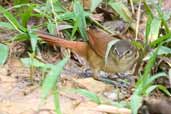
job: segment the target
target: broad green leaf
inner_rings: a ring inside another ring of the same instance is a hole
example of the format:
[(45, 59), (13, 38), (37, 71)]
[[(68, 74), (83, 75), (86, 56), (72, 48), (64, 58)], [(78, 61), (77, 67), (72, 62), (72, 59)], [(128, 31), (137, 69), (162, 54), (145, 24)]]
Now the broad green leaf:
[(138, 110), (140, 107), (143, 99), (142, 96), (136, 95), (138, 94), (133, 94), (131, 97), (131, 106), (132, 114), (137, 114), (138, 112)]
[(84, 41), (86, 41), (88, 39), (86, 29), (87, 24), (86, 26), (86, 24), (85, 13), (83, 8), (79, 1), (75, 0), (74, 2), (74, 6), (73, 7), (76, 20), (77, 21), (76, 24), (78, 23), (78, 27), (81, 35)]
[(26, 28), (25, 28), (19, 24), (19, 23), (15, 17), (9, 12), (1, 6), (0, 7), (0, 13), (4, 13), (3, 14), (6, 18), (13, 26), (17, 31), (22, 32), (26, 32)]
[(125, 22), (130, 23), (131, 23), (133, 19), (131, 13), (127, 7), (120, 1), (121, 2), (111, 2), (113, 1), (109, 2), (109, 4), (119, 15)]
[(148, 36), (148, 40), (150, 41), (154, 41), (158, 38), (160, 26), (161, 26), (161, 20), (157, 19), (158, 18), (153, 18), (151, 22), (149, 35)]
[(9, 50), (8, 46), (5, 45), (0, 43), (0, 65), (3, 65), (6, 61), (8, 57)]
[(42, 92), (41, 96), (42, 100), (47, 98), (48, 95), (50, 91), (52, 91), (59, 79), (59, 77), (61, 73), (62, 72), (65, 65), (67, 63), (69, 59), (68, 55), (67, 57), (66, 57), (58, 63), (56, 64), (52, 67), (51, 68), (48, 73), (44, 81), (43, 82), (42, 88)]
[(84, 89), (75, 89), (72, 91), (80, 94), (86, 97), (92, 101), (96, 102), (96, 103), (100, 104), (100, 99), (96, 94)]
[(91, 0), (91, 4), (90, 11), (93, 12), (96, 8), (102, 1), (103, 0)]

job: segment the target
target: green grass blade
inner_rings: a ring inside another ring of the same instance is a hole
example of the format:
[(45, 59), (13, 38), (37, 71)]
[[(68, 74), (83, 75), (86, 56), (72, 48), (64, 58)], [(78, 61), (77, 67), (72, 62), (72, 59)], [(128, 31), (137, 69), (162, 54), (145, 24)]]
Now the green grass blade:
[(13, 26), (17, 31), (22, 32), (26, 32), (27, 31), (26, 28), (25, 28), (19, 24), (19, 23), (15, 17), (9, 12), (1, 6), (0, 7), (0, 13), (4, 13), (3, 14), (6, 18)]
[(156, 88), (158, 88), (166, 94), (166, 95), (171, 96), (171, 94), (167, 89), (166, 87), (162, 85), (158, 85), (158, 87)]
[(22, 58), (21, 61), (25, 66), (29, 67), (33, 65), (34, 67), (41, 68), (51, 68), (51, 65), (50, 64), (46, 64), (36, 59), (33, 59), (33, 60), (30, 58)]
[(6, 61), (8, 57), (9, 50), (8, 46), (5, 45), (0, 43), (0, 65), (3, 65)]
[(137, 49), (142, 50), (144, 49), (144, 45), (138, 41), (131, 41), (131, 44), (137, 48)]
[(132, 114), (137, 114), (138, 112), (139, 107), (140, 108), (142, 100), (143, 100), (143, 97), (139, 95), (135, 94), (134, 93), (131, 97), (131, 106)]
[(29, 40), (29, 36), (25, 33), (20, 33), (22, 34), (17, 34), (10, 40), (15, 41), (24, 41)]
[(132, 18), (131, 12), (129, 10), (122, 2), (111, 2), (113, 1), (109, 2), (109, 4), (119, 15), (125, 22), (130, 23), (131, 23), (133, 19)]
[(143, 78), (144, 76), (143, 80), (146, 81), (148, 78), (152, 68), (154, 64), (157, 57), (157, 52), (158, 54), (159, 46), (153, 53), (152, 57), (150, 58), (147, 64), (144, 69)]
[[(165, 55), (170, 55), (171, 53), (171, 49), (167, 47), (163, 46), (160, 46), (157, 54), (158, 56)], [(149, 58), (151, 58), (153, 54), (153, 52), (151, 52), (142, 60), (149, 60)]]
[(163, 11), (162, 13), (161, 8), (159, 4), (155, 6), (157, 7), (156, 8), (161, 19), (164, 26), (166, 30), (166, 33), (170, 33), (169, 27), (165, 19), (164, 18)]
[(86, 25), (87, 27), (86, 23), (85, 14), (84, 10), (82, 6), (78, 0), (75, 0), (74, 3), (74, 7), (73, 5), (74, 9), (73, 7), (75, 16), (77, 22), (75, 23), (78, 23), (78, 27), (81, 35), (84, 41), (87, 41), (88, 37), (87, 38)]
[(52, 65), (50, 64), (46, 64), (34, 58), (22, 58), (21, 61), (24, 65), (30, 68), (33, 67), (39, 68), (44, 72), (48, 72), (46, 71), (52, 67)]
[(72, 41), (73, 39), (75, 34), (77, 30), (79, 22), (78, 24), (78, 19), (77, 17), (73, 27), (71, 37)]
[(171, 33), (167, 33), (166, 35), (160, 37), (156, 40), (150, 43), (150, 46), (153, 47), (154, 47), (159, 44), (165, 41), (169, 38), (171, 38)]
[(38, 36), (36, 34), (31, 31), (28, 32), (28, 33), (30, 37), (31, 44), (33, 53), (37, 52), (36, 51), (38, 39)]
[(29, 3), (29, 0), (14, 0), (14, 5), (17, 5)]
[(75, 17), (73, 12), (66, 12), (62, 14), (57, 15), (59, 16), (56, 18), (60, 21), (65, 20), (70, 20), (75, 18), (73, 17)]
[(143, 1), (145, 10), (146, 10), (147, 15), (151, 17), (152, 19), (154, 17), (152, 12), (150, 8), (147, 4), (146, 1)]
[(78, 93), (86, 97), (92, 101), (97, 103), (98, 104), (102, 103), (101, 102), (100, 99), (96, 94), (84, 89), (73, 89), (72, 91), (76, 93)]
[(56, 87), (53, 91), (54, 100), (55, 110), (56, 114), (62, 114), (60, 106), (60, 102), (59, 98), (60, 94), (59, 96), (59, 92)]
[[(32, 6), (26, 7), (22, 10), (24, 10), (21, 15), (21, 21), (23, 26), (26, 27), (27, 27), (28, 22), (30, 18), (31, 17), (33, 12), (33, 7), (34, 9), (33, 4)], [(23, 12), (24, 12), (24, 13), (23, 14)]]
[(59, 77), (66, 63), (68, 62), (69, 58), (68, 56), (66, 57), (58, 63), (56, 64), (52, 67), (51, 68), (46, 77), (44, 81), (43, 80), (42, 91), (41, 97), (43, 102), (43, 99), (46, 99), (50, 91), (52, 91), (52, 90), (55, 86), (59, 79)]
[(154, 81), (155, 80), (161, 77), (166, 77), (168, 75), (166, 73), (162, 72), (160, 73), (158, 73), (154, 75), (147, 79), (149, 80), (146, 81), (146, 85), (148, 85)]
[(145, 92), (145, 95), (148, 95), (157, 88), (164, 92), (166, 95), (171, 96), (170, 92), (167, 90), (165, 86), (161, 85), (152, 85), (154, 86), (150, 86)]
[(158, 38), (160, 26), (161, 26), (161, 20), (157, 19), (158, 18), (153, 18), (151, 22), (150, 29), (150, 31), (148, 35), (148, 40), (153, 41), (154, 41)]
[(145, 82), (143, 86), (142, 92), (144, 93), (146, 90), (146, 89), (150, 87), (155, 80), (161, 77), (166, 77), (168, 75), (165, 73), (158, 73), (154, 75), (149, 77)]
[(47, 27), (48, 30), (51, 35), (54, 35), (56, 32), (56, 25), (49, 20)]
[(6, 22), (0, 22), (0, 27), (9, 29), (10, 30), (15, 30), (15, 29), (10, 23)]
[(145, 39), (145, 44), (148, 45), (148, 40), (150, 32), (152, 20), (151, 16), (148, 16), (148, 21), (147, 19), (146, 26), (145, 37), (146, 41)]
[(142, 75), (138, 81), (137, 80), (136, 87), (134, 93), (131, 98), (131, 108), (133, 112), (133, 114), (137, 114), (138, 110), (139, 107), (142, 101), (142, 96), (147, 87), (146, 86), (146, 82), (149, 78), (151, 70), (155, 62), (157, 56), (158, 48), (154, 51), (156, 52), (153, 52), (153, 55), (150, 59), (145, 67), (143, 75)]
[(144, 73), (143, 74), (137, 82), (136, 84), (136, 88), (135, 93), (138, 94), (142, 94), (143, 90), (142, 92), (144, 85), (148, 79), (150, 75), (151, 70), (155, 62), (157, 56), (158, 48), (153, 52), (153, 55), (152, 55), (144, 69)]

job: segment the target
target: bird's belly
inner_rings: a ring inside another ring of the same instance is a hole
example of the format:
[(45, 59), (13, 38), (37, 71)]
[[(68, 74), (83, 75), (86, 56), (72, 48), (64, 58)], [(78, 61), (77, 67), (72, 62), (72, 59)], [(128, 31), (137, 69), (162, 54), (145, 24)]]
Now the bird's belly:
[(94, 51), (90, 49), (88, 52), (88, 54), (87, 59), (90, 65), (94, 70), (99, 71), (97, 70), (102, 70), (103, 65), (104, 67), (104, 62), (103, 58), (97, 55)]

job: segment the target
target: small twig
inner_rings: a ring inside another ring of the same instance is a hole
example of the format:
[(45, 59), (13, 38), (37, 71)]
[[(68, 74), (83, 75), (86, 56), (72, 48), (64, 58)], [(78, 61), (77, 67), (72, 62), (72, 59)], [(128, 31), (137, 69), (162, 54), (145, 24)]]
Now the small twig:
[(171, 69), (169, 69), (169, 78), (170, 88), (171, 86)]
[(136, 36), (135, 40), (139, 39), (138, 38), (139, 26), (140, 22), (141, 10), (141, 0), (140, 1), (138, 9), (137, 16), (136, 31)]
[(130, 1), (131, 6), (132, 14), (135, 14), (135, 9), (134, 8), (133, 1), (131, 0)]
[(115, 114), (131, 114), (131, 110), (130, 109), (122, 108), (118, 108), (113, 106), (107, 105), (100, 105), (96, 107), (89, 110), (93, 110), (103, 112)]

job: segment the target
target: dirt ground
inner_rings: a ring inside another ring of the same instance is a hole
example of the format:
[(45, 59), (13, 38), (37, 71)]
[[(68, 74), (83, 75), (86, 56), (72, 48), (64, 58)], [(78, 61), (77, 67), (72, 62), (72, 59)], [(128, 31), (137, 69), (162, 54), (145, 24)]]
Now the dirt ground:
[[(40, 84), (41, 74), (39, 71), (34, 74), (33, 83), (31, 83), (29, 78), (30, 74), (30, 72), (29, 68), (25, 67), (20, 61), (20, 59), (13, 57), (15, 58), (10, 58), (6, 64), (0, 68), (0, 114), (55, 114), (54, 109), (53, 97), (51, 94), (48, 98), (45, 103), (46, 104), (39, 105), (41, 104), (40, 100), (41, 94), (41, 88)], [(113, 85), (107, 84), (103, 82), (97, 81), (92, 78), (93, 77), (87, 78), (81, 78), (79, 79), (75, 76), (71, 76), (74, 75), (78, 75), (76, 74), (67, 72), (67, 68), (71, 69), (70, 65), (66, 65), (66, 70), (62, 73), (61, 78), (61, 80), (58, 86), (60, 90), (59, 89), (60, 95), (60, 101), (61, 109), (63, 114), (81, 114), (79, 113), (86, 114), (105, 114), (105, 112), (97, 111), (95, 111), (95, 108), (99, 105), (78, 94), (72, 93), (68, 91), (64, 91), (70, 88), (81, 88), (86, 89), (100, 96), (107, 96), (111, 98), (109, 99), (116, 99), (116, 93)], [(104, 104), (108, 104), (110, 103), (106, 101)]]

